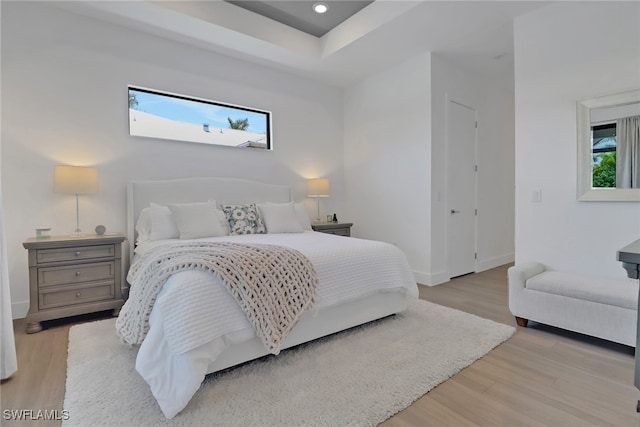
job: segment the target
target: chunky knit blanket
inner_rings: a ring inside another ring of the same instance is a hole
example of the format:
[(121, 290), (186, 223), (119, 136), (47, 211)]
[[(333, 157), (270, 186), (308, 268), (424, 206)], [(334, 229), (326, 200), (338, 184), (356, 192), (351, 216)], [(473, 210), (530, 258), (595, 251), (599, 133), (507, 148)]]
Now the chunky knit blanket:
[(149, 329), (149, 317), (157, 296), (166, 280), (173, 274), (186, 270), (198, 270), (210, 272), (218, 277), (239, 304), (259, 337), (271, 353), (278, 354), (282, 343), (305, 310), (313, 305), (318, 285), (318, 278), (312, 263), (300, 252), (294, 249), (275, 245), (201, 241), (197, 242), (180, 242), (158, 247), (146, 254), (131, 266), (127, 278), (131, 285), (129, 298), (122, 308), (116, 323), (117, 333), (128, 344), (141, 344)]

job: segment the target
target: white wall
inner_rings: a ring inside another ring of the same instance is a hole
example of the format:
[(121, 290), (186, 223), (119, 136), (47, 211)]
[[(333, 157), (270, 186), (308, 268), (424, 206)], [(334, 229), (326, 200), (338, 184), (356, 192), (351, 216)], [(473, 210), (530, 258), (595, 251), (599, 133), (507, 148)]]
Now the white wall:
[[(343, 125), (342, 95), (340, 90), (277, 71), (76, 15), (47, 5), (30, 2), (2, 2), (2, 180), (14, 317), (24, 317), (28, 308), (28, 278), (27, 255), (22, 246), (23, 240), (34, 235), (35, 227), (51, 226), (54, 234), (68, 234), (75, 228), (75, 201), (73, 196), (52, 193), (53, 167), (58, 164), (96, 166), (99, 173), (99, 194), (81, 197), (81, 228), (89, 232), (99, 223), (113, 231), (126, 231), (126, 183), (132, 180), (206, 175), (213, 176), (233, 176), (292, 186), (294, 198), (307, 203), (310, 214), (315, 215), (315, 203), (305, 197), (305, 178), (321, 176), (331, 178), (332, 198), (322, 200), (323, 210), (345, 218), (342, 145)], [(152, 88), (272, 111), (274, 151), (268, 152), (132, 137), (128, 135), (127, 84)]]
[[(640, 203), (606, 202), (577, 202), (576, 197), (577, 169), (576, 162), (576, 101), (615, 93), (640, 87), (640, 2), (563, 2), (550, 5), (516, 19), (515, 24), (516, 161), (516, 262), (539, 261), (553, 269), (612, 277), (625, 277), (625, 272), (616, 260), (616, 250), (640, 237)], [(542, 190), (542, 201), (538, 203), (529, 201), (533, 190)]]
[(344, 141), (345, 175), (348, 219), (354, 221), (353, 234), (359, 237), (374, 239), (394, 243), (404, 251), (419, 283), (430, 283), (430, 258), (429, 254), (430, 224), (430, 123), (431, 119), (430, 98), (430, 55), (425, 53), (369, 77), (346, 90), (344, 98)]
[(446, 111), (448, 97), (471, 106), (477, 110), (480, 125), (478, 134), (479, 154), (478, 192), (479, 196), (477, 272), (513, 261), (514, 256), (514, 180), (513, 75), (481, 76), (455, 66), (436, 54), (425, 53), (373, 75), (345, 91), (345, 171), (348, 213), (355, 222), (354, 231), (358, 236), (396, 243), (406, 254), (418, 281), (423, 284), (432, 285), (448, 281), (446, 250), (447, 239), (446, 180)]

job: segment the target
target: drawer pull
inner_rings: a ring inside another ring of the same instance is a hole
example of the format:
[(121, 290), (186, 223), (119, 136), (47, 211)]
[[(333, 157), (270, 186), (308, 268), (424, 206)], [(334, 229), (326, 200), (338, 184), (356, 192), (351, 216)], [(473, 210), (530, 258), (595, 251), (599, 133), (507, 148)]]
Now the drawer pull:
[(81, 292), (77, 292), (76, 294), (76, 298), (79, 298), (81, 296)]
[(81, 252), (80, 251), (76, 251), (75, 254), (75, 256), (80, 256), (81, 254)]
[(82, 275), (81, 274), (81, 272), (80, 271), (76, 271), (75, 275), (78, 276)]

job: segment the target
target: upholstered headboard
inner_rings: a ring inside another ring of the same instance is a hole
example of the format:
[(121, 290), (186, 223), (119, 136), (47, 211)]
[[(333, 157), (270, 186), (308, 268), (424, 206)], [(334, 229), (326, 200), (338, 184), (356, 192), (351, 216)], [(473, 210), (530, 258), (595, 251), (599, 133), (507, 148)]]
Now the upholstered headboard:
[(269, 184), (255, 181), (225, 177), (195, 177), (166, 180), (144, 181), (134, 181), (129, 183), (127, 191), (127, 234), (129, 245), (129, 257), (132, 258), (136, 240), (135, 225), (140, 212), (152, 202), (162, 205), (174, 203), (201, 202), (213, 199), (220, 203), (236, 204), (274, 202), (286, 202), (291, 201), (291, 192), (289, 186)]

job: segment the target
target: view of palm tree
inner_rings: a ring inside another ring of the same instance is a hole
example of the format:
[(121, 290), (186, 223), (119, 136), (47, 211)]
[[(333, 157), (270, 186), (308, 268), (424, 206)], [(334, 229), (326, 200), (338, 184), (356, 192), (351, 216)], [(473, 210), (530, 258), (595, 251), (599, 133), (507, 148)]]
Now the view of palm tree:
[(242, 130), (246, 130), (249, 125), (249, 121), (248, 118), (233, 120), (229, 117), (227, 118), (228, 120), (230, 129)]
[(129, 108), (135, 108), (139, 104), (135, 93), (133, 93), (129, 92)]

